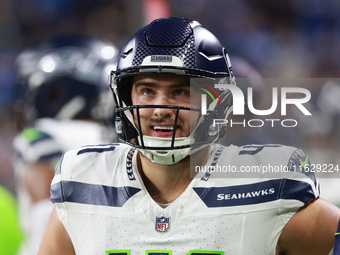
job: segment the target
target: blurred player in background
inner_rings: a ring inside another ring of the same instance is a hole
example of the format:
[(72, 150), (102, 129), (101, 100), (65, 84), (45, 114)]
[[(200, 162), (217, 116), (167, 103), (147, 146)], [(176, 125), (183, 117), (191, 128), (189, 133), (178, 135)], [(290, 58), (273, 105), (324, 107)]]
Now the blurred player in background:
[(14, 139), (15, 156), (13, 160), (15, 172), (18, 198), (20, 206), (20, 213), (21, 223), (26, 236), (20, 254), (36, 254), (39, 246), (42, 235), (53, 207), (49, 199), (50, 195), (50, 184), (54, 174), (55, 165), (62, 154), (68, 150), (84, 145), (113, 142), (115, 138), (111, 123), (113, 119), (114, 105), (107, 84), (108, 75), (110, 70), (115, 69), (117, 54), (117, 49), (112, 43), (93, 38), (77, 35), (65, 35), (41, 43), (37, 46), (23, 51), (17, 58), (17, 74), (14, 89), (15, 100), (14, 111), (18, 128), (20, 132)]

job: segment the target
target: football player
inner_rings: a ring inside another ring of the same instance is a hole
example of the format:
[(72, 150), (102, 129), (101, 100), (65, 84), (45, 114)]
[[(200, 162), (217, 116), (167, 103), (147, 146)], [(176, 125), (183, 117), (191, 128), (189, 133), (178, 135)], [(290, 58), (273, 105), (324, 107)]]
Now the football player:
[[(109, 129), (109, 119), (114, 117), (113, 103), (107, 104), (108, 99), (113, 99), (107, 84), (108, 70), (115, 67), (118, 54), (116, 47), (108, 42), (91, 37), (70, 34), (51, 39), (23, 51), (17, 58), (17, 73), (14, 88), (16, 98), (14, 107), (17, 118), (17, 125), (19, 129), (23, 129), (14, 139), (15, 156), (13, 160), (16, 177), (17, 193), (20, 206), (20, 212), (21, 224), (26, 235), (20, 254), (37, 254), (41, 238), (54, 205), (49, 201), (50, 194), (50, 185), (54, 175), (54, 168), (61, 155), (68, 150), (84, 145), (112, 142), (113, 136), (106, 136), (104, 130)], [(112, 108), (106, 110), (108, 106)]]
[[(328, 254), (332, 249), (340, 213), (338, 208), (319, 198), (319, 185), (314, 175), (304, 170), (310, 162), (300, 149), (278, 145), (254, 145), (238, 147), (234, 146), (225, 147), (216, 143), (225, 133), (225, 125), (214, 125), (214, 119), (226, 119), (232, 108), (232, 98), (229, 88), (236, 85), (228, 55), (216, 37), (196, 21), (183, 18), (165, 18), (156, 20), (136, 33), (122, 50), (117, 67), (111, 78), (111, 85), (117, 104), (116, 129), (119, 139), (125, 143), (83, 147), (66, 153), (59, 162), (51, 187), (51, 199), (55, 205), (38, 254), (127, 254), (131, 255), (154, 254), (309, 254)], [(244, 166), (260, 166), (269, 164), (286, 167), (292, 171), (262, 175), (215, 175), (214, 169), (232, 166), (237, 170)], [(216, 84), (222, 89), (216, 89), (209, 101), (204, 96), (205, 92)], [(204, 114), (201, 105), (205, 99), (208, 106)], [(210, 171), (196, 171), (197, 167)]]

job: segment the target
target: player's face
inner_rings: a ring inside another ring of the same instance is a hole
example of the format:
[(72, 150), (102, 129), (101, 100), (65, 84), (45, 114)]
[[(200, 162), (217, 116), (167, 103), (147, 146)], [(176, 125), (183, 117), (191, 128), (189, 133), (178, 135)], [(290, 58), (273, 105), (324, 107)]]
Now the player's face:
[[(173, 75), (165, 75), (138, 75), (133, 78), (133, 83), (131, 96), (133, 105), (162, 105), (179, 106), (199, 108), (200, 106), (200, 92), (195, 89), (190, 89), (190, 78), (188, 77)], [(144, 135), (159, 137), (172, 137), (173, 133), (173, 128), (176, 116), (176, 109), (158, 108), (142, 108), (140, 111), (140, 119), (142, 131)], [(180, 110), (178, 117), (176, 129), (176, 137), (186, 137), (190, 135), (192, 129), (194, 128), (199, 116), (199, 112), (194, 112), (187, 110)], [(139, 127), (137, 118), (136, 109), (134, 115), (134, 121), (136, 126)]]

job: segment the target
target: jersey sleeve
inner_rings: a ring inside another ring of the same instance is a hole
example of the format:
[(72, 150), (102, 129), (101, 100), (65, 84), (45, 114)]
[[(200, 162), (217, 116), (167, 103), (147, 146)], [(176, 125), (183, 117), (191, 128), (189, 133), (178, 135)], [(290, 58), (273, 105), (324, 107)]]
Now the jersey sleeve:
[(305, 155), (303, 151), (295, 148), (290, 157), (287, 164), (287, 169), (289, 170), (281, 180), (280, 189), (278, 199), (278, 212), (282, 221), (282, 227), (284, 227), (294, 214), (301, 208), (305, 205), (316, 199), (320, 196), (319, 187), (319, 183), (313, 172), (309, 169), (310, 163), (309, 158)]
[(86, 201), (90, 199), (97, 199), (96, 196), (98, 190), (105, 190), (106, 186), (110, 186), (117, 165), (122, 151), (122, 145), (118, 149), (118, 144), (107, 144), (109, 145), (85, 146), (66, 152), (60, 159), (55, 168), (55, 175), (51, 184), (51, 193), (50, 200), (55, 204), (61, 204), (65, 202), (75, 202)]
[(236, 163), (241, 168), (246, 166), (250, 169), (260, 170), (258, 171), (242, 173), (244, 177), (253, 178), (257, 178), (270, 181), (276, 184), (276, 198), (278, 201), (280, 211), (290, 211), (294, 212), (305, 204), (319, 197), (319, 183), (314, 173), (309, 159), (301, 149), (289, 146), (273, 144), (267, 144), (263, 145), (247, 145), (239, 148), (236, 152), (238, 155), (235, 159), (229, 158), (230, 161), (238, 159)]
[(62, 185), (60, 178), (61, 178), (61, 165), (63, 161), (64, 158), (64, 154), (58, 162), (55, 168), (55, 174), (51, 184), (50, 193), (51, 193), (50, 198), (51, 202), (54, 203), (59, 203), (63, 202)]
[(289, 174), (286, 179), (282, 188), (281, 195), (281, 199), (287, 199), (294, 198), (306, 204), (312, 200), (318, 198), (320, 195), (320, 186), (318, 181), (311, 167), (311, 163), (309, 159), (301, 149), (295, 149), (292, 154), (288, 162), (287, 168), (293, 176), (291, 179)]

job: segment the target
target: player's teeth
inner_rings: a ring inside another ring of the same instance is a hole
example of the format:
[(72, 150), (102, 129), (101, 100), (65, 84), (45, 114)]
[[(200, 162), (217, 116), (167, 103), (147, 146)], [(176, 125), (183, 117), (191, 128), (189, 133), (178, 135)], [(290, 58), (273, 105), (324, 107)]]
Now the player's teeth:
[(160, 130), (173, 130), (173, 126), (154, 126), (154, 129), (157, 130), (157, 129)]

